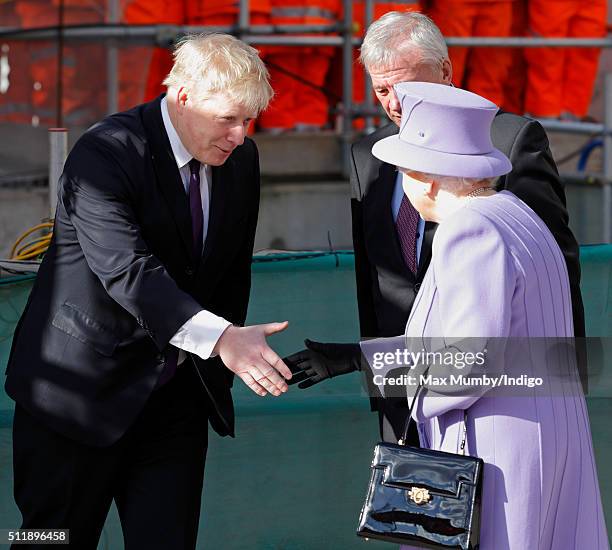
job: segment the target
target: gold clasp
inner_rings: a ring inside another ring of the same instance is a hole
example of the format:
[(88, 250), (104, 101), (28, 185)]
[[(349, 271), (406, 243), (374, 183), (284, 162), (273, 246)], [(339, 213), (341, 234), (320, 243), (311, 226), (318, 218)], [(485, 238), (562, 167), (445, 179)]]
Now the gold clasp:
[(408, 495), (413, 502), (418, 505), (426, 504), (431, 500), (431, 496), (428, 490), (424, 488), (418, 487), (412, 487), (409, 492)]

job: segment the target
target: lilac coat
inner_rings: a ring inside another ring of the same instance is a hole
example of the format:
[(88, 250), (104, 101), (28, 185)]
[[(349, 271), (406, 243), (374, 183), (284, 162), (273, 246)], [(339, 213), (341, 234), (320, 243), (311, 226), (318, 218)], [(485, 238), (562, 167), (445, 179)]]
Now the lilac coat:
[[(461, 433), (463, 410), (467, 410), (468, 452), (485, 460), (482, 503), (481, 550), (603, 550), (609, 547), (600, 494), (585, 400), (580, 389), (566, 396), (541, 397), (443, 396), (429, 387), (421, 398), (414, 415), (419, 424), (423, 446), (456, 453)], [(573, 336), (569, 282), (564, 259), (551, 233), (531, 209), (510, 192), (503, 191), (493, 196), (476, 198), (441, 223), (434, 237), (431, 263), (407, 323), (406, 335), (412, 337), (429, 336), (478, 337)]]

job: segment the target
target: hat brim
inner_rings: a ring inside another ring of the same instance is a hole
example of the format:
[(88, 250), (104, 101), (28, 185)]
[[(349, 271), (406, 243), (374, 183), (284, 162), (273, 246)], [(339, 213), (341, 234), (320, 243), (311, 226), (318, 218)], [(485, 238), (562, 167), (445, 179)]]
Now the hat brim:
[(477, 178), (490, 178), (500, 176), (509, 173), (512, 169), (512, 165), (508, 158), (500, 151), (494, 148), (490, 153), (479, 155), (470, 155), (441, 152), (416, 146), (400, 140), (399, 135), (394, 135), (382, 139), (375, 143), (372, 149), (372, 155), (386, 163), (411, 170), (438, 175)]

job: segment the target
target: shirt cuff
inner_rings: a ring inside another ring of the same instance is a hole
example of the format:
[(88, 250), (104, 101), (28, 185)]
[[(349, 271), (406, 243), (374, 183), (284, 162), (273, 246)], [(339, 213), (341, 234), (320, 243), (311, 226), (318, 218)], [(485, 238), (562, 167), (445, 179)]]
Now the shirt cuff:
[(189, 352), (194, 353), (203, 359), (209, 359), (212, 355), (213, 350), (219, 338), (231, 323), (228, 321), (206, 310), (201, 310), (180, 327), (175, 335), (170, 339), (169, 343), (182, 350)]

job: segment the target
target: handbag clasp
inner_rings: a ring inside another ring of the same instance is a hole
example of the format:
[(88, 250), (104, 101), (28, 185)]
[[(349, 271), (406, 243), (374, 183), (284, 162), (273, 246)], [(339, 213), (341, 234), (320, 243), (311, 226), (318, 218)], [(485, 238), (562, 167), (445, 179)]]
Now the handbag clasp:
[(418, 505), (426, 504), (431, 500), (431, 496), (429, 492), (426, 488), (418, 487), (412, 487), (408, 493), (408, 495), (413, 502)]

